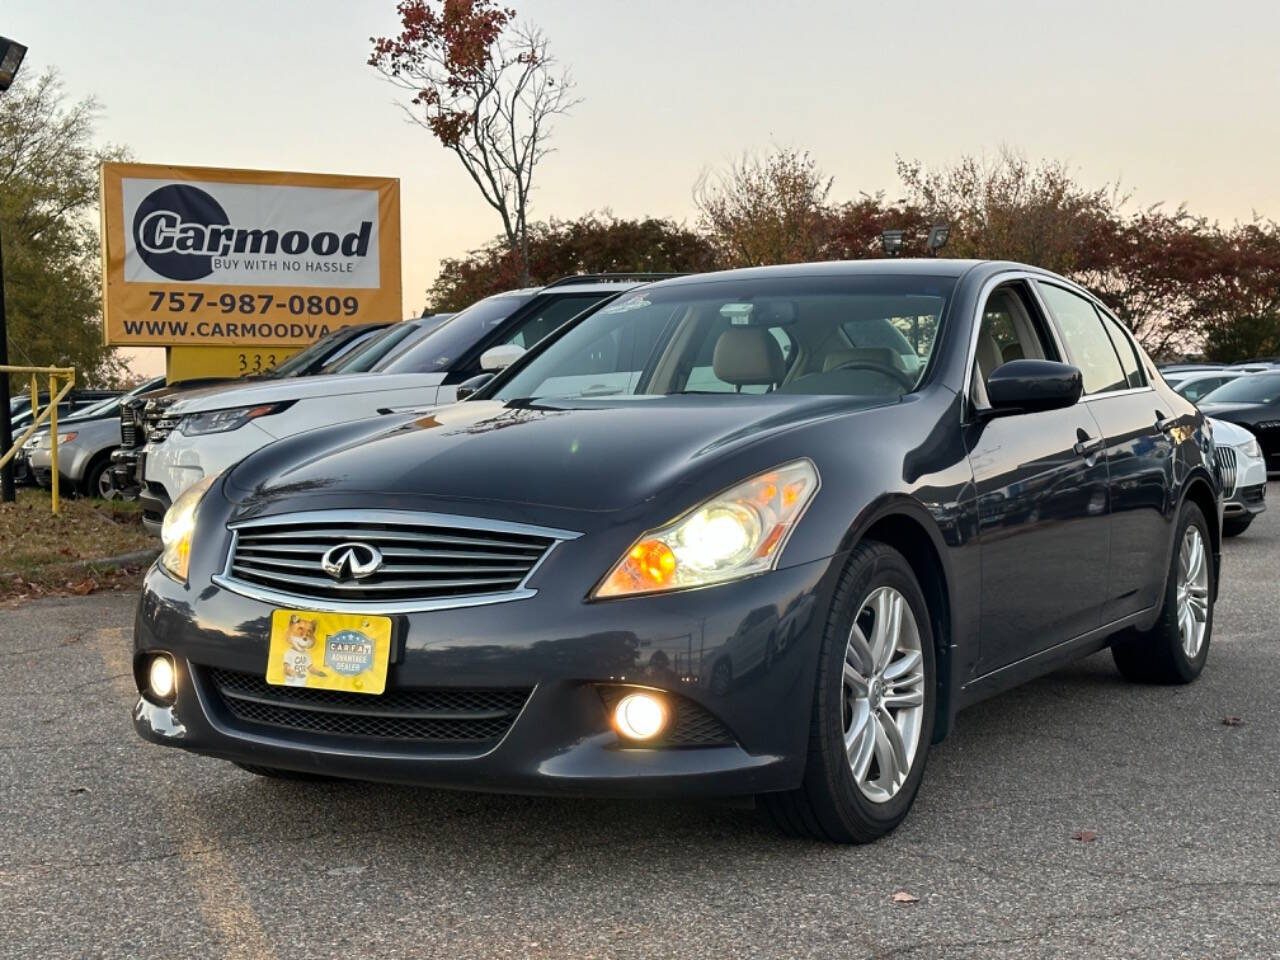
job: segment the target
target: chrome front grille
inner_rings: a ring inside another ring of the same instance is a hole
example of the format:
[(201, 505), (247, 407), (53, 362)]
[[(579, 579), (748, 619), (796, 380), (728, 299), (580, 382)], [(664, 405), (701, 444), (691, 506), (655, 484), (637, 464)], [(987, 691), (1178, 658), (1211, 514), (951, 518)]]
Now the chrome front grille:
[[(578, 534), (525, 525), (452, 516), (394, 511), (341, 511), (294, 514), (232, 523), (234, 538), (226, 569), (216, 582), (238, 592), (277, 602), (320, 603), (322, 608), (371, 612), (439, 608), (530, 596), (524, 582), (555, 544)], [(327, 573), (324, 558), (342, 558), (347, 546), (355, 546), (361, 560), (376, 555), (381, 561), (377, 568), (355, 577), (349, 565)]]
[(139, 411), (131, 402), (124, 402), (121, 406), (120, 418), (121, 436), (121, 448), (131, 450), (141, 446), (139, 432)]
[(1220, 476), (1223, 490), (1223, 496), (1228, 499), (1235, 493), (1237, 478), (1237, 460), (1235, 448), (1225, 446), (1218, 446), (1215, 450), (1215, 458)]

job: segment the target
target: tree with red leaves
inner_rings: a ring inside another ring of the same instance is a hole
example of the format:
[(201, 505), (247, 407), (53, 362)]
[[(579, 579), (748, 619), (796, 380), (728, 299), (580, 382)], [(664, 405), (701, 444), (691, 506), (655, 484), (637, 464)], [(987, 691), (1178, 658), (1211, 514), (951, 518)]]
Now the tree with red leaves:
[(538, 27), (516, 23), (514, 10), (499, 6), (492, 0), (402, 0), (397, 4), (402, 30), (396, 37), (370, 38), (374, 48), (368, 62), (392, 82), (412, 94), (406, 110), (413, 120), (428, 129), (441, 145), (455, 153), (487, 202), (501, 217), (506, 243), (520, 264), (521, 283), (528, 284), (529, 226), (527, 215), (535, 169), (548, 152), (552, 119), (574, 106), (572, 78), (549, 53), (547, 39)]

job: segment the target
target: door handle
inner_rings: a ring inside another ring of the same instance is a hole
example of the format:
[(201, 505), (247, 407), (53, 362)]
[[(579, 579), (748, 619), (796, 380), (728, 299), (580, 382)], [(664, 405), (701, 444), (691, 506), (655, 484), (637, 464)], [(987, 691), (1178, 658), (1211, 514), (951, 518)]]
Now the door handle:
[(1077, 441), (1073, 447), (1074, 452), (1081, 457), (1091, 457), (1098, 453), (1103, 447), (1105, 442), (1103, 438), (1090, 438), (1088, 434), (1082, 429), (1077, 429)]
[(1163, 412), (1156, 410), (1156, 421), (1155, 426), (1158, 431), (1167, 435), (1171, 433), (1173, 429), (1177, 424), (1176, 418), (1165, 418)]

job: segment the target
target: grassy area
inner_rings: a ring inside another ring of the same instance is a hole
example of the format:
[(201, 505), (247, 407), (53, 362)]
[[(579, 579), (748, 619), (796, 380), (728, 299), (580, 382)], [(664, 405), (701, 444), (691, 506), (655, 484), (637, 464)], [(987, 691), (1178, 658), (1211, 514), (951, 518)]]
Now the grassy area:
[(116, 570), (94, 566), (93, 562), (158, 546), (158, 541), (143, 529), (139, 504), (86, 499), (62, 499), (60, 515), (52, 515), (48, 491), (27, 488), (19, 490), (16, 504), (0, 503), (0, 600), (55, 593), (82, 593), (135, 585), (139, 568)]

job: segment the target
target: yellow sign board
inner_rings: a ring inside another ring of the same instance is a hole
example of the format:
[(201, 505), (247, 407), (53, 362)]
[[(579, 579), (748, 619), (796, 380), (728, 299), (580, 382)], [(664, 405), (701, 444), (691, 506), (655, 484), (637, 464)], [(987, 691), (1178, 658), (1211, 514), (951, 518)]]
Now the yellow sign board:
[(101, 170), (105, 335), (107, 344), (156, 345), (306, 345), (342, 325), (402, 318), (399, 180), (386, 178), (117, 163), (109, 163)]
[(298, 347), (252, 346), (174, 346), (167, 351), (166, 376), (170, 383), (210, 377), (248, 377), (267, 373), (299, 351)]

